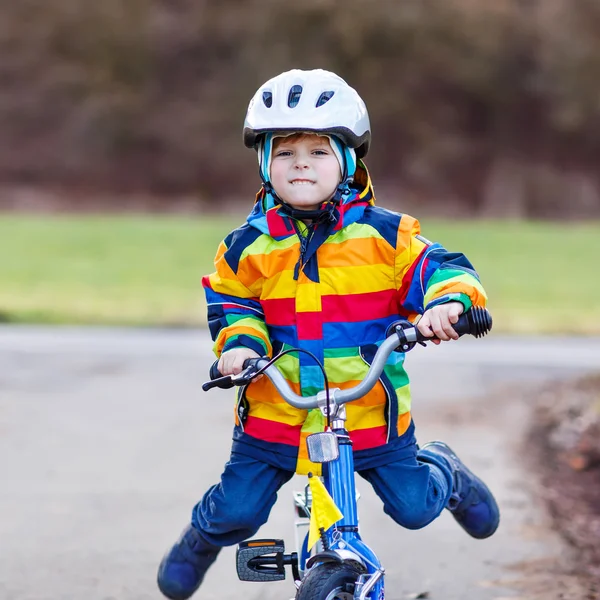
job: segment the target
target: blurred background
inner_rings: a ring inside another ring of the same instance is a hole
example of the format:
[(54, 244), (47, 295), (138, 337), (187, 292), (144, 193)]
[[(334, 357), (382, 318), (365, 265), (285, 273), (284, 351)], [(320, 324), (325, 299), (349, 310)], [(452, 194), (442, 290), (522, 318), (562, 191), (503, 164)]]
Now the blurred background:
[(0, 176), (6, 188), (1, 201), (4, 208), (51, 205), (61, 208), (214, 208), (215, 200), (250, 198), (257, 185), (254, 159), (240, 142), (240, 130), (248, 100), (263, 81), (288, 68), (325, 68), (337, 72), (365, 97), (375, 135), (369, 168), (390, 205), (455, 215), (570, 219), (600, 217), (600, 183), (596, 167), (600, 142), (600, 79), (600, 5), (597, 0), (500, 0), (490, 3), (473, 0), (384, 0), (362, 1), (306, 0), (301, 3), (260, 0), (209, 2), (205, 0), (107, 0), (98, 4), (79, 0), (2, 0), (0, 122), (1, 131)]
[(592, 259), (599, 254), (600, 182), (597, 167), (600, 145), (600, 2), (596, 0), (499, 0), (491, 4), (474, 0), (371, 0), (309, 0), (293, 4), (272, 0), (210, 2), (198, 0), (107, 0), (98, 4), (79, 0), (2, 0), (0, 26), (0, 252), (0, 320), (185, 325), (205, 322), (198, 277), (210, 270), (218, 239), (238, 225), (250, 209), (259, 183), (255, 154), (242, 146), (241, 129), (248, 101), (259, 85), (284, 69), (322, 67), (340, 73), (365, 99), (371, 115), (374, 142), (368, 160), (379, 204), (421, 218), (426, 236), (469, 255), (490, 291), (498, 328), (506, 331), (600, 333), (600, 303), (588, 301), (599, 294)]

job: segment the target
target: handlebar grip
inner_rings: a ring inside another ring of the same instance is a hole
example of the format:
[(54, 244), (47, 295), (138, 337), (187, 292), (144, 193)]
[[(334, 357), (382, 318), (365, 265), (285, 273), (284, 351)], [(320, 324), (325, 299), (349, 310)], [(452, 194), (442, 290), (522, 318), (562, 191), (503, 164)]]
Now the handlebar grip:
[[(477, 338), (483, 337), (492, 329), (492, 318), (490, 313), (486, 309), (479, 307), (472, 307), (470, 310), (460, 315), (458, 322), (452, 325), (453, 329), (461, 336), (466, 334), (470, 334)], [(435, 338), (424, 336), (417, 328), (417, 342), (424, 342), (430, 341)]]
[(484, 308), (478, 307), (474, 307), (462, 314), (456, 324), (453, 325), (453, 328), (459, 335), (470, 334), (477, 338), (482, 337), (488, 333), (491, 329), (493, 324), (491, 314)]
[(213, 364), (211, 366), (209, 372), (209, 376), (211, 380), (215, 380), (219, 378), (224, 377), (223, 376), (218, 369), (218, 360), (215, 360)]
[[(211, 380), (215, 380), (221, 378), (225, 378), (218, 369), (218, 360), (216, 360), (211, 366), (209, 370), (209, 376)], [(244, 361), (243, 365), (243, 369), (245, 369), (249, 366), (255, 363), (257, 359), (248, 358)]]

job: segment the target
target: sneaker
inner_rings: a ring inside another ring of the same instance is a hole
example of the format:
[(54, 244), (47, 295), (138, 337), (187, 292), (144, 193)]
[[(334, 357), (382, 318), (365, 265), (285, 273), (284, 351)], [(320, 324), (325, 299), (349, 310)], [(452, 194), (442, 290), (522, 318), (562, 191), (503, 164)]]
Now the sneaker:
[(487, 486), (465, 466), (448, 445), (442, 442), (434, 441), (424, 445), (419, 452), (420, 457), (426, 458), (428, 454), (434, 457), (444, 459), (452, 471), (454, 484), (451, 496), (446, 507), (451, 512), (458, 523), (474, 538), (483, 539), (492, 535), (499, 526), (499, 510), (496, 500)]
[(163, 558), (159, 566), (157, 578), (157, 584), (162, 594), (171, 600), (186, 600), (191, 597), (201, 584), (208, 569), (215, 560), (220, 549), (206, 544), (202, 539), (199, 533), (193, 526), (189, 525), (182, 533), (179, 539), (171, 549)]

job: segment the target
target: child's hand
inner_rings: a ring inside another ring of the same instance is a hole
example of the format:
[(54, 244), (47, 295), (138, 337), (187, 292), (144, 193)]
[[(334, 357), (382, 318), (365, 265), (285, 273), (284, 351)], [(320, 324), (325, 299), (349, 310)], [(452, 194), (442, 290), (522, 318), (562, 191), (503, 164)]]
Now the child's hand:
[(447, 341), (451, 339), (458, 339), (459, 337), (451, 326), (458, 321), (459, 317), (464, 311), (464, 307), (462, 303), (453, 301), (438, 305), (426, 311), (417, 324), (417, 328), (425, 337), (430, 337), (434, 335), (438, 338), (431, 341), (437, 345), (442, 341)]
[(222, 354), (217, 365), (220, 372), (223, 376), (230, 375), (238, 375), (243, 369), (243, 364), (246, 359), (255, 358), (260, 358), (259, 354), (247, 347), (238, 347), (227, 351)]

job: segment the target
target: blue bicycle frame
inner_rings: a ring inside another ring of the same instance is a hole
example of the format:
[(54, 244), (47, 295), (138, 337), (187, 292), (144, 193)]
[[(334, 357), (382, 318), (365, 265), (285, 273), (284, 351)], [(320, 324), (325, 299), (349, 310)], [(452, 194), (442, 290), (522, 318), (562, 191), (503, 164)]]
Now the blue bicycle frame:
[[(369, 588), (364, 596), (380, 600), (384, 598), (384, 585), (383, 570), (378, 558), (368, 545), (363, 542), (358, 531), (358, 518), (354, 472), (354, 462), (351, 442), (346, 431), (334, 430), (338, 438), (339, 448), (339, 457), (335, 460), (324, 464), (324, 481), (327, 489), (336, 504), (344, 516), (327, 532), (330, 548), (334, 550), (349, 550), (356, 553), (363, 561), (367, 571), (366, 584)], [(355, 596), (360, 590), (356, 590)]]
[[(325, 487), (344, 516), (325, 533), (325, 550), (334, 551), (348, 559), (352, 559), (363, 565), (365, 571), (358, 583), (354, 594), (355, 598), (371, 598), (379, 600), (384, 598), (383, 569), (377, 557), (370, 547), (363, 542), (358, 531), (358, 522), (357, 499), (354, 474), (354, 461), (351, 442), (348, 433), (343, 427), (345, 409), (337, 406), (337, 411), (342, 414), (333, 419), (333, 433), (336, 437), (339, 454), (337, 458), (331, 461), (322, 463)], [(301, 572), (305, 571), (308, 561), (312, 559), (313, 564), (321, 559), (330, 560), (331, 554), (320, 552), (312, 556), (307, 547), (308, 533), (304, 539), (299, 555), (299, 567)]]
[[(362, 541), (358, 529), (358, 517), (354, 471), (354, 462), (351, 440), (345, 427), (346, 413), (344, 403), (363, 397), (377, 382), (388, 357), (398, 345), (398, 339), (388, 338), (381, 345), (372, 363), (368, 373), (361, 383), (349, 390), (331, 389), (328, 394), (324, 391), (311, 398), (296, 396), (275, 366), (268, 366), (264, 372), (288, 403), (299, 408), (319, 408), (330, 415), (332, 430), (328, 435), (335, 434), (339, 453), (336, 459), (323, 461), (317, 461), (309, 455), (313, 462), (321, 462), (323, 466), (323, 477), (326, 489), (343, 515), (325, 534), (325, 551), (311, 555), (307, 547), (308, 533), (305, 538), (299, 553), (298, 564), (301, 573), (316, 564), (334, 560), (349, 561), (362, 566), (364, 572), (358, 577), (353, 596), (360, 600), (384, 600), (384, 570), (372, 549)], [(416, 338), (416, 333), (412, 330), (403, 334), (410, 344)], [(255, 366), (259, 368), (267, 364), (266, 359), (253, 359)], [(323, 433), (312, 434), (317, 437)]]

